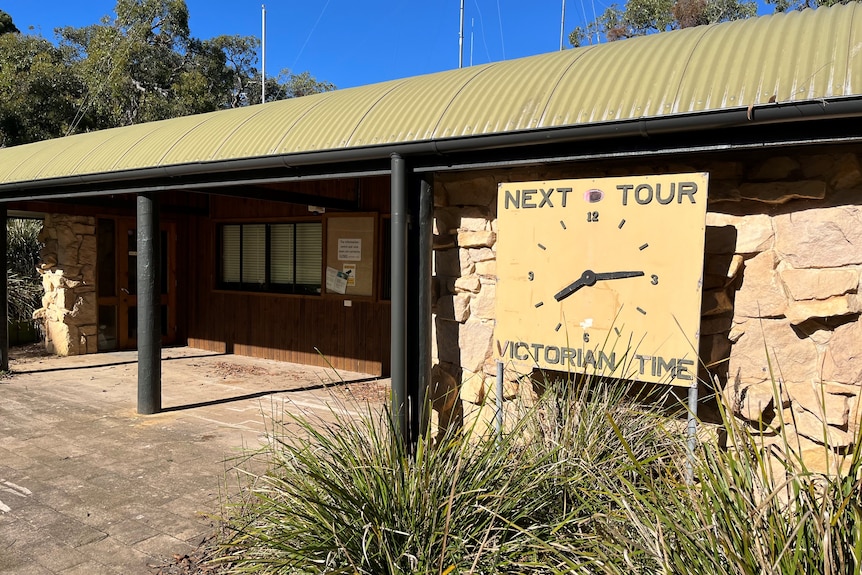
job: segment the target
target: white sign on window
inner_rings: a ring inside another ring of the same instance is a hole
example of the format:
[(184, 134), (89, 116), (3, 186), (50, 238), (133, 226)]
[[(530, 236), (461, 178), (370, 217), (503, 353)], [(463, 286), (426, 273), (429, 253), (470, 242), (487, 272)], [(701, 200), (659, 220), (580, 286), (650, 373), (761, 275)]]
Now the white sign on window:
[(337, 259), (340, 261), (361, 261), (362, 245), (362, 238), (338, 238), (338, 244)]

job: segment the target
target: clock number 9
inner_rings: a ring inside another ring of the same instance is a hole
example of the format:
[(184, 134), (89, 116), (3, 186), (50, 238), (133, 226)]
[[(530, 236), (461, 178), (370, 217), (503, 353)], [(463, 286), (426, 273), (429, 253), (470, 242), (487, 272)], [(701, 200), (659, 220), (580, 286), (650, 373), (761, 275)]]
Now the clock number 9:
[(599, 212), (597, 211), (589, 211), (591, 212), (587, 212), (587, 222), (592, 223), (598, 222), (599, 220)]
[(651, 284), (653, 285), (657, 285), (659, 282), (659, 278), (657, 275), (653, 274), (652, 276), (651, 274)]

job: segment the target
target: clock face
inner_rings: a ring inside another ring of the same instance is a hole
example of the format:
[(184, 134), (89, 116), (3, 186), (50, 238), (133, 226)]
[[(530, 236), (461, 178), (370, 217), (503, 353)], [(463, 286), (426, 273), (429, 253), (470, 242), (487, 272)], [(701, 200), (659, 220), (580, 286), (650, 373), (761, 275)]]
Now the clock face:
[(520, 369), (539, 368), (677, 385), (690, 385), (696, 379), (708, 175), (701, 173), (509, 183), (498, 186), (497, 293), (497, 324), (495, 332), (497, 350), (502, 360)]

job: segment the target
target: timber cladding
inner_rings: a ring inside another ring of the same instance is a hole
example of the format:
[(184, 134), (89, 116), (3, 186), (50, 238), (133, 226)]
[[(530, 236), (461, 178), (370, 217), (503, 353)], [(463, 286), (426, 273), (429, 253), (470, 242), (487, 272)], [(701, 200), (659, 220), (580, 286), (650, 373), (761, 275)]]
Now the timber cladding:
[[(188, 299), (184, 302), (187, 345), (208, 350), (320, 366), (384, 376), (388, 375), (390, 348), (390, 303), (381, 297), (383, 246), (378, 237), (374, 247), (374, 289), (372, 296), (356, 296), (327, 293), (325, 285), (321, 295), (301, 295), (218, 289), (218, 230), (221, 223), (236, 222), (323, 221), (325, 238), (326, 221), (332, 217), (341, 218), (351, 212), (328, 210), (322, 217), (310, 212), (306, 205), (246, 198), (215, 195), (210, 197), (210, 217), (190, 217), (184, 231), (188, 265), (187, 272)], [(313, 186), (292, 187), (297, 193), (349, 200), (362, 215), (379, 218), (378, 231), (388, 211), (388, 180), (362, 182), (318, 183)]]

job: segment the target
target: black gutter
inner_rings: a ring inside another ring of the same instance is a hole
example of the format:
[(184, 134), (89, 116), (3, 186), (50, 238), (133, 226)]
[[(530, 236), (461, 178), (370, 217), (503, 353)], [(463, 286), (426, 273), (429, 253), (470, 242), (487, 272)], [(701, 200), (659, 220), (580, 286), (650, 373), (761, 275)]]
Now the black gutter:
[[(268, 156), (101, 173), (0, 184), (0, 194), (58, 187), (100, 187), (106, 184), (146, 180), (162, 180), (167, 183), (150, 190), (165, 190), (185, 187), (181, 182), (169, 183), (173, 180), (194, 176), (210, 176), (266, 170), (280, 171), (313, 166), (347, 164), (388, 160), (393, 153), (406, 157), (436, 156), (441, 158), (466, 153), (539, 145), (637, 137), (646, 138), (666, 135), (807, 121), (841, 119), (862, 117), (862, 95), (825, 100), (821, 99), (801, 102), (764, 104), (751, 107), (622, 121), (483, 135), (466, 136), (441, 140), (401, 143), (274, 156)], [(2, 202), (24, 199), (19, 195), (0, 199)], [(331, 177), (340, 176), (341, 171), (328, 172)], [(228, 177), (220, 183), (232, 183)], [(44, 192), (36, 195), (44, 198)], [(379, 165), (374, 170), (381, 172)]]

